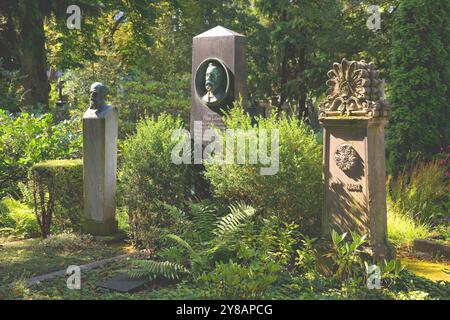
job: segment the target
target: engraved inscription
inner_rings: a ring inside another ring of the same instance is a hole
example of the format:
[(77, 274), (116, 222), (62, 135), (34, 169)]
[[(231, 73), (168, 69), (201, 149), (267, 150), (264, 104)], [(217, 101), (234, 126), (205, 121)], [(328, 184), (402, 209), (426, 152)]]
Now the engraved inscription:
[(358, 184), (351, 184), (347, 185), (347, 190), (350, 192), (363, 192), (363, 189), (362, 185)]

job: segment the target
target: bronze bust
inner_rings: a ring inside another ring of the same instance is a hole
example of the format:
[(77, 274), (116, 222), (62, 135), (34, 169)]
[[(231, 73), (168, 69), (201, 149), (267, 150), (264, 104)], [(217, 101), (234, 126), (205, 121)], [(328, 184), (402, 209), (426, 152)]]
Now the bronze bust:
[(106, 86), (99, 82), (96, 82), (91, 85), (90, 90), (90, 104), (89, 108), (94, 110), (98, 110), (98, 112), (102, 112), (107, 106), (105, 103), (105, 98), (107, 93), (107, 89)]

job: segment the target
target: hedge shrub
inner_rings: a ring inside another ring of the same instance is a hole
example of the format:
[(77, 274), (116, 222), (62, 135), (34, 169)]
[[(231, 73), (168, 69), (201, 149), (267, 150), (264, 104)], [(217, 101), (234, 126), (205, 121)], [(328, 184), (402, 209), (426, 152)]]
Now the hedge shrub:
[(80, 231), (82, 227), (83, 219), (83, 162), (80, 158), (75, 160), (54, 160), (38, 163), (33, 166), (31, 170), (31, 180), (33, 193), (35, 214), (41, 230), (42, 237), (45, 238), (52, 232), (57, 232), (65, 230)]
[(12, 196), (16, 197), (19, 193), (18, 182), (26, 182), (28, 172), (33, 164), (46, 160), (55, 159), (65, 159), (80, 157), (82, 143), (81, 122), (79, 118), (75, 117), (70, 120), (63, 121), (55, 124), (54, 119), (52, 114), (35, 115), (26, 113), (10, 114), (0, 109), (0, 197), (8, 196)]
[[(214, 196), (223, 203), (231, 203), (237, 201), (243, 201), (257, 208), (267, 216), (274, 215), (287, 222), (294, 222), (305, 228), (302, 232), (314, 234), (318, 230), (322, 203), (322, 168), (321, 147), (310, 128), (296, 119), (283, 118), (277, 119), (275, 115), (266, 119), (261, 118), (252, 126), (251, 118), (243, 112), (241, 108), (233, 108), (230, 114), (225, 120), (228, 128), (235, 129), (275, 129), (279, 130), (279, 172), (273, 175), (261, 175), (260, 168), (267, 167), (260, 164), (225, 164), (215, 163), (205, 164), (206, 170), (205, 176), (211, 185)], [(248, 159), (248, 148), (246, 148), (246, 159)]]
[(158, 118), (152, 117), (140, 121), (137, 126), (137, 133), (124, 141), (122, 148), (122, 163), (119, 173), (119, 191), (118, 196), (120, 203), (127, 206), (130, 219), (131, 234), (137, 245), (149, 248), (156, 248), (161, 246), (165, 234), (172, 232), (175, 225), (173, 217), (169, 214), (167, 205), (172, 205), (180, 208), (184, 206), (191, 183), (189, 166), (172, 164), (171, 151), (178, 141), (172, 141), (171, 137), (174, 130), (183, 128), (182, 120), (163, 113)]

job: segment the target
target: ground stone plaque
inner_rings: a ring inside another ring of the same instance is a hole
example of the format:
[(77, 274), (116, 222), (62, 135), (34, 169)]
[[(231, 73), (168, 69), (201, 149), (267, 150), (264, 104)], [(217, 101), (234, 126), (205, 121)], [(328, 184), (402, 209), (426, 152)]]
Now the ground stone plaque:
[(98, 287), (115, 291), (127, 293), (131, 293), (136, 292), (144, 288), (147, 283), (151, 282), (147, 279), (133, 279), (129, 277), (126, 273), (120, 273), (115, 276), (99, 284)]
[(83, 117), (83, 160), (84, 208), (86, 223), (85, 228), (87, 232), (96, 235), (108, 235), (117, 232), (117, 222), (115, 218), (115, 212), (116, 204), (115, 200), (116, 184), (117, 154), (118, 118), (118, 111), (112, 106), (105, 104), (106, 87), (100, 83), (94, 83), (91, 87), (90, 93), (91, 97), (90, 107), (85, 113)]
[(349, 61), (345, 59), (340, 63), (335, 63), (333, 69), (328, 72), (329, 79), (327, 83), (328, 89), (326, 101), (320, 107), (319, 120), (323, 128), (323, 142), (324, 204), (322, 222), (322, 234), (328, 238), (332, 229), (340, 233), (352, 231), (367, 236), (370, 244), (369, 250), (375, 260), (391, 257), (394, 252), (387, 239), (387, 218), (386, 209), (384, 128), (388, 121), (389, 109), (387, 104), (381, 96), (379, 74), (373, 64), (369, 64), (363, 61)]
[[(209, 128), (215, 127), (223, 130), (225, 128), (222, 118), (223, 113), (233, 106), (233, 102), (241, 98), (245, 107), (247, 98), (246, 73), (246, 64), (245, 60), (246, 40), (245, 36), (220, 26), (218, 26), (192, 38), (193, 40), (192, 71), (192, 85), (191, 132), (192, 136), (197, 135), (197, 141), (202, 141), (201, 136), (204, 131)], [(194, 130), (194, 123), (201, 124), (201, 130)]]

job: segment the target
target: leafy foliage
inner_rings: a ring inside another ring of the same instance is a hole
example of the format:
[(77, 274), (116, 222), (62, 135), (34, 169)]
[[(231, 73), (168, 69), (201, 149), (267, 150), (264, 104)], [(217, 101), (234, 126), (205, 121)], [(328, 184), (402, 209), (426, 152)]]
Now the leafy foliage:
[(404, 167), (411, 164), (410, 160), (418, 155), (428, 160), (443, 146), (450, 141), (448, 102), (450, 97), (450, 91), (447, 83), (450, 76), (450, 60), (448, 42), (450, 35), (450, 27), (446, 20), (450, 10), (450, 4), (446, 1), (439, 1), (413, 0), (411, 1), (401, 1), (395, 13), (393, 29), (392, 49), (390, 57), (391, 81), (391, 95), (392, 113), (386, 142), (388, 153), (390, 169), (394, 175), (402, 172)]
[(34, 237), (39, 235), (39, 228), (34, 215), (33, 211), (24, 204), (11, 198), (3, 198), (0, 202), (0, 236), (4, 237), (8, 237), (16, 239), (29, 238)]
[(0, 109), (0, 197), (8, 194), (15, 195), (19, 192), (18, 182), (25, 182), (26, 180), (29, 168), (34, 164), (43, 160), (72, 158), (80, 156), (81, 152), (82, 138), (79, 119), (75, 118), (55, 124), (53, 122), (53, 118), (51, 114), (47, 114), (39, 116), (23, 113), (17, 115), (9, 114)]
[(139, 244), (148, 248), (159, 248), (166, 234), (173, 233), (175, 226), (175, 221), (168, 212), (167, 205), (177, 206), (183, 208), (188, 197), (190, 188), (190, 168), (186, 166), (173, 164), (171, 160), (171, 151), (178, 141), (172, 141), (172, 132), (183, 127), (181, 120), (166, 114), (162, 114), (158, 118), (154, 117), (143, 120), (138, 123), (136, 135), (130, 137), (124, 141), (122, 148), (122, 162), (119, 173), (119, 196), (121, 203), (127, 206), (130, 218), (131, 232), (134, 240)]
[[(261, 208), (262, 213), (267, 216), (274, 215), (278, 216), (286, 221), (295, 222), (300, 225), (308, 226), (308, 234), (318, 232), (318, 228), (322, 196), (321, 169), (321, 147), (317, 142), (312, 131), (305, 123), (301, 123), (297, 120), (288, 118), (276, 119), (275, 115), (265, 119), (260, 118), (252, 128), (251, 118), (243, 112), (241, 108), (237, 107), (232, 109), (225, 121), (229, 128), (242, 130), (253, 129), (261, 136), (273, 129), (279, 131), (279, 171), (273, 175), (260, 175), (260, 168), (268, 167), (260, 163), (256, 164), (249, 164), (249, 148), (245, 147), (245, 156), (246, 162), (242, 164), (224, 164), (217, 162), (205, 163), (205, 176), (210, 183), (213, 194), (218, 200), (228, 203), (239, 201), (244, 201), (255, 207)], [(234, 158), (236, 159), (238, 150), (235, 146)], [(268, 156), (274, 151), (269, 149)], [(237, 144), (237, 136), (233, 142)]]
[[(203, 243), (200, 237), (191, 238), (196, 232), (197, 228), (201, 231), (204, 227), (203, 223), (190, 225), (194, 229), (192, 233), (184, 229), (182, 234), (192, 240), (193, 245), (190, 244), (180, 236), (175, 234), (169, 234), (165, 237), (175, 242), (178, 246), (176, 250), (174, 247), (166, 247), (159, 256), (162, 258), (171, 258), (177, 261), (166, 261), (167, 263), (152, 261), (139, 260), (131, 274), (134, 276), (147, 276), (153, 279), (158, 276), (167, 277), (168, 274), (172, 279), (180, 273), (185, 273), (188, 269), (180, 266), (186, 265), (189, 269), (189, 272), (198, 277), (211, 263), (214, 258), (214, 254), (218, 251), (219, 247), (218, 243), (224, 245), (225, 243), (223, 239), (242, 225), (254, 214), (254, 209), (243, 204), (230, 207), (231, 213), (210, 226), (211, 233), (217, 235), (217, 237)], [(207, 212), (207, 206), (201, 211), (198, 205), (195, 209), (198, 220), (203, 220), (197, 216), (199, 211)], [(208, 214), (206, 220), (210, 219)], [(182, 215), (178, 213), (179, 218)]]
[(436, 223), (443, 219), (450, 217), (450, 208), (449, 185), (444, 175), (444, 171), (440, 164), (440, 160), (436, 159), (428, 163), (423, 163), (417, 162), (412, 166), (411, 171), (406, 171), (399, 173), (397, 178), (392, 184), (392, 193), (393, 209), (404, 215), (412, 218), (422, 224), (431, 224)]
[(331, 234), (333, 243), (333, 252), (331, 255), (337, 267), (335, 275), (339, 280), (343, 279), (356, 277), (361, 276), (361, 270), (363, 262), (360, 256), (361, 250), (360, 252), (361, 247), (366, 241), (366, 236), (359, 236), (358, 234), (354, 233), (351, 234), (352, 238), (352, 242), (345, 241), (346, 236), (347, 238), (347, 233), (342, 234), (338, 234), (334, 229)]
[(239, 203), (235, 205), (230, 205), (231, 213), (219, 219), (216, 225), (217, 225), (216, 229), (214, 233), (218, 239), (222, 239), (227, 236), (234, 233), (248, 218), (252, 217), (255, 213), (255, 209), (242, 203)]
[(107, 55), (106, 57), (81, 69), (71, 70), (64, 74), (63, 78), (65, 82), (65, 92), (70, 103), (76, 108), (75, 113), (82, 114), (89, 104), (89, 88), (92, 83), (101, 80), (108, 88), (108, 102), (117, 108), (119, 112), (119, 138), (123, 138), (136, 132), (136, 124), (142, 119), (166, 113), (170, 114), (174, 117), (180, 117), (186, 124), (189, 120), (190, 100), (190, 75), (185, 74), (175, 77), (158, 79), (146, 69), (139, 66), (126, 67), (121, 64), (119, 58), (114, 55)]
[(182, 265), (167, 261), (160, 262), (151, 260), (134, 260), (132, 265), (132, 269), (127, 272), (133, 278), (148, 278), (152, 280), (159, 276), (169, 279), (179, 279), (180, 275), (189, 273), (189, 270)]
[(30, 173), (34, 204), (34, 208), (37, 220), (41, 230), (41, 234), (42, 238), (46, 238), (52, 231), (56, 232), (66, 230), (81, 231), (83, 222), (83, 161), (80, 159), (76, 160), (55, 160), (38, 163), (33, 166)]

